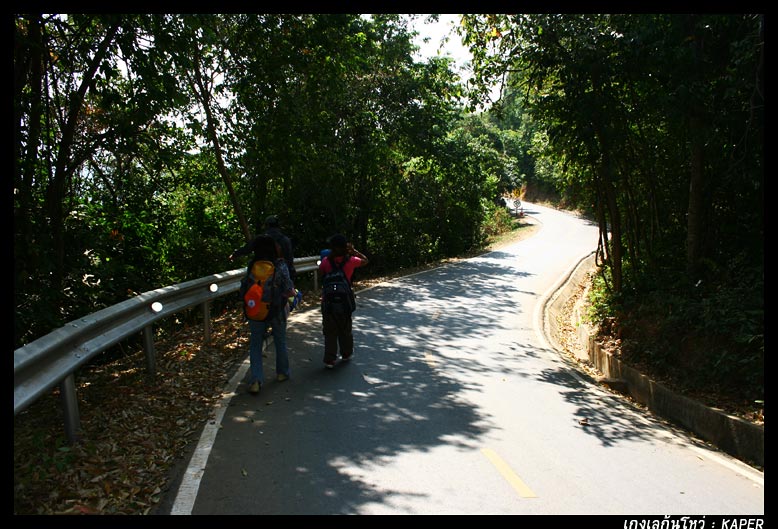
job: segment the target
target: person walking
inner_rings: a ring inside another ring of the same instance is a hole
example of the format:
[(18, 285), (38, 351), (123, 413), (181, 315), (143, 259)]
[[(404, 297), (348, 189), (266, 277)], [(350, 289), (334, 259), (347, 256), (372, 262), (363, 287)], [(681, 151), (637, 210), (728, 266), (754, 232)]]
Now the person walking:
[[(262, 235), (269, 235), (278, 245), (280, 254), (284, 259), (286, 263), (290, 278), (294, 282), (296, 279), (296, 272), (294, 264), (293, 246), (290, 238), (281, 231), (280, 227), (280, 223), (277, 217), (271, 215), (265, 219), (265, 233)], [(232, 262), (235, 258), (251, 254), (254, 250), (257, 238), (256, 237), (235, 251), (228, 257)]]
[[(250, 244), (253, 255), (249, 263), (246, 275), (241, 282), (240, 295), (242, 301), (253, 283), (252, 274), (256, 262), (272, 263), (272, 267), (268, 267), (268, 278), (262, 281), (262, 290), (261, 301), (269, 304), (269, 312), (260, 320), (251, 318), (247, 312), (248, 302), (244, 303), (244, 315), (248, 321), (250, 330), (249, 347), (250, 368), (249, 393), (258, 394), (264, 381), (262, 347), (269, 327), (273, 337), (275, 352), (276, 379), (280, 382), (288, 380), (291, 375), (286, 341), (287, 321), (289, 310), (288, 299), (295, 294), (294, 284), (291, 279), (285, 262), (276, 243), (270, 235), (262, 234), (253, 239)], [(237, 250), (230, 255), (230, 261), (241, 254), (241, 250)]]
[[(319, 267), (322, 289), (321, 309), (324, 340), (324, 356), (323, 361), (326, 368), (333, 368), (337, 360), (339, 350), (342, 361), (349, 361), (354, 355), (354, 346), (352, 328), (352, 314), (356, 307), (352, 285), (352, 281), (354, 270), (368, 264), (368, 258), (352, 246), (342, 234), (336, 234), (329, 238), (330, 253), (321, 259)], [(345, 296), (337, 296), (345, 289)]]
[(272, 237), (280, 247), (282, 255), (286, 262), (290, 277), (292, 281), (296, 281), (296, 271), (294, 263), (293, 246), (290, 238), (282, 232), (278, 218), (272, 215), (265, 219), (265, 233)]

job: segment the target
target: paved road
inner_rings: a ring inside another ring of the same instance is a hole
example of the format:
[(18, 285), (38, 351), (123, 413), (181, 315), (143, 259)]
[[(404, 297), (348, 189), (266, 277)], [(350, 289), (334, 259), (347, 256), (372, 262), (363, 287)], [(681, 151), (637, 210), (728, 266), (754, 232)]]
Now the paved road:
[[(501, 250), (387, 283), (359, 293), (355, 320), (356, 357), (332, 370), (323, 369), (320, 317), (316, 310), (294, 315), (288, 330), (293, 379), (281, 384), (269, 379), (259, 396), (246, 395), (245, 364), (233, 379), (234, 395), (227, 394), (212, 423), (206, 428), (172, 507), (172, 514), (599, 514), (764, 515), (764, 475), (720, 452), (710, 449), (595, 386), (551, 349), (540, 331), (541, 306), (575, 264), (596, 247), (597, 226), (563, 213), (525, 202), (525, 212), (543, 225), (536, 236)], [(273, 376), (273, 351), (266, 360), (266, 374)]]

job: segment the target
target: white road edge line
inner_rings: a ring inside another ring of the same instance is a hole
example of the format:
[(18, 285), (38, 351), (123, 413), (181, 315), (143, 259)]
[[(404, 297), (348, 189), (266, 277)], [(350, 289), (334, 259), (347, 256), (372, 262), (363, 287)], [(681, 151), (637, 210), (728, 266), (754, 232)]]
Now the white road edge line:
[[(215, 407), (215, 420), (206, 424), (179, 486), (175, 501), (171, 509), (170, 515), (191, 515), (208, 459), (230, 400), (235, 394), (237, 387), (244, 377), (250, 365), (248, 355), (235, 374), (229, 382), (224, 392)], [(395, 279), (399, 279), (428, 272), (433, 269), (429, 269), (398, 278), (356, 291), (355, 295), (374, 288), (392, 283)], [(437, 268), (446, 267), (448, 263)]]
[[(564, 283), (568, 281), (576, 269), (592, 252), (588, 252), (577, 260), (567, 273), (563, 274), (561, 280), (556, 283), (540, 297), (534, 311), (535, 331), (543, 347), (548, 350), (557, 350), (547, 341), (545, 332), (546, 326), (544, 314), (546, 306), (560, 289)], [(710, 449), (705, 449), (695, 446), (683, 441), (683, 445), (709, 460), (724, 466), (759, 485), (764, 486), (764, 476), (757, 470), (734, 458), (731, 460)], [(568, 372), (581, 383), (588, 385), (587, 381), (570, 365), (572, 369)], [(665, 436), (676, 441), (680, 438), (668, 431)], [(642, 421), (644, 419), (633, 410), (632, 410)], [(554, 356), (555, 361), (558, 356)]]
[[(242, 379), (249, 368), (249, 361), (247, 357), (230, 381), (216, 407), (215, 421), (206, 423), (197, 446), (187, 467), (170, 513), (172, 515), (191, 515), (208, 458), (228, 405)], [(586, 252), (562, 278), (540, 297), (536, 305), (534, 317), (536, 333), (542, 345), (547, 349), (554, 349), (547, 341), (543, 329), (545, 324), (543, 314), (545, 305), (551, 297), (568, 279), (580, 262), (593, 252)], [(724, 465), (758, 483), (764, 486), (764, 480), (746, 472), (718, 456), (714, 458), (709, 452), (697, 449), (699, 453)], [(377, 287), (387, 285), (395, 280), (386, 282), (362, 289), (354, 293), (367, 291)], [(571, 371), (572, 375), (583, 383), (584, 379), (578, 375), (575, 371)], [(433, 269), (428, 269), (404, 277), (408, 277), (428, 272)], [(443, 268), (452, 263), (448, 263), (437, 268)]]
[(204, 428), (197, 446), (191, 458), (181, 483), (173, 506), (170, 515), (191, 515), (208, 458), (210, 454), (225, 413), (231, 399), (235, 394), (237, 387), (242, 380), (249, 368), (250, 363), (247, 357), (232, 378), (216, 406), (215, 415), (215, 420), (208, 422)]

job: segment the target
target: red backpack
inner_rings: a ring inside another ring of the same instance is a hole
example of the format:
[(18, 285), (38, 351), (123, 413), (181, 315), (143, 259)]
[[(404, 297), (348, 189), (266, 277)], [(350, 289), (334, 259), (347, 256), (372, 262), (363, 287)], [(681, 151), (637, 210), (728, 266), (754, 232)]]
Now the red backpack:
[(248, 319), (259, 321), (264, 321), (269, 316), (272, 300), (272, 289), (275, 270), (274, 264), (269, 261), (261, 261), (257, 260), (253, 264), (241, 283), (241, 290), (244, 303), (244, 311)]

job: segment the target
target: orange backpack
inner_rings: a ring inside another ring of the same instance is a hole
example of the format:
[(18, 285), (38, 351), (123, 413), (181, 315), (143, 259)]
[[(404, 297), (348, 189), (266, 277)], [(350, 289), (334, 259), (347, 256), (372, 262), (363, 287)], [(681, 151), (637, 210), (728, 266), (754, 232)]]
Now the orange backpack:
[(272, 286), (275, 269), (274, 264), (269, 261), (255, 261), (247, 274), (243, 279), (241, 288), (243, 293), (244, 309), (247, 318), (257, 321), (264, 321), (269, 316), (272, 300)]

